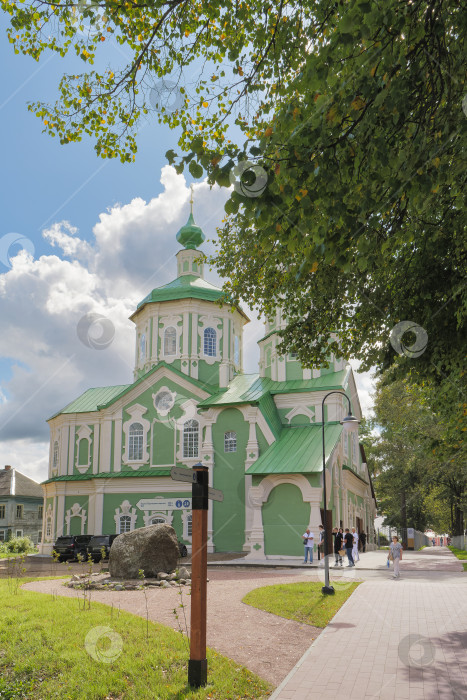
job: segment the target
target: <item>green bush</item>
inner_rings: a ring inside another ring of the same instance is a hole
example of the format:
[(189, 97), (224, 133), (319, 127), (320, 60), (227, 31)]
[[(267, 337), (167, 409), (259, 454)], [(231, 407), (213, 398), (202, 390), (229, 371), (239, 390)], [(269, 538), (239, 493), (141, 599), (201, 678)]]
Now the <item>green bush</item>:
[(27, 553), (35, 551), (35, 546), (31, 539), (26, 536), (18, 537), (12, 538), (3, 544), (0, 550), (6, 553)]

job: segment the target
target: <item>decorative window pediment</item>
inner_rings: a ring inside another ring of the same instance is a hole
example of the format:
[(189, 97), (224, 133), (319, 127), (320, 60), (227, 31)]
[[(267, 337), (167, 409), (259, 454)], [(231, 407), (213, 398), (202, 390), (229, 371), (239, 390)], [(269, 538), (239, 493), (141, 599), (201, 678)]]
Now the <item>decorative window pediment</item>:
[(149, 460), (148, 441), (148, 433), (150, 429), (150, 422), (142, 416), (147, 412), (147, 408), (139, 404), (135, 404), (125, 410), (130, 415), (130, 419), (123, 423), (122, 429), (125, 436), (125, 446), (123, 450), (122, 460), (124, 464), (128, 464), (133, 469), (138, 469), (142, 464), (146, 464)]
[(81, 425), (76, 434), (76, 446), (77, 444), (75, 466), (80, 473), (85, 473), (91, 465), (91, 440), (92, 430), (86, 425)]
[(167, 386), (162, 386), (156, 394), (152, 394), (153, 402), (155, 409), (160, 416), (165, 417), (170, 411), (173, 407), (175, 403), (176, 396), (177, 396), (176, 392), (172, 392)]
[(116, 508), (114, 518), (116, 526), (116, 533), (120, 534), (124, 532), (129, 532), (134, 530), (136, 526), (137, 514), (136, 508), (132, 507), (128, 500), (124, 500), (120, 506)]

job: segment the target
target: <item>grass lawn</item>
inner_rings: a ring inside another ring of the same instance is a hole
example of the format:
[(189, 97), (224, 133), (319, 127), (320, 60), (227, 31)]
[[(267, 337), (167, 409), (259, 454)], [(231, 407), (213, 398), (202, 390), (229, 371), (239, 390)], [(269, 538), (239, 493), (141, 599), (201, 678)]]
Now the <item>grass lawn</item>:
[[(273, 690), (270, 685), (247, 670), (212, 650), (208, 650), (208, 686), (192, 690), (187, 683), (187, 668), (189, 656), (188, 641), (184, 636), (160, 624), (149, 622), (149, 638), (146, 637), (146, 620), (126, 612), (119, 612), (107, 605), (91, 602), (91, 610), (84, 610), (78, 599), (58, 597), (18, 589), (15, 595), (11, 581), (3, 579), (0, 583), (0, 699), (17, 700), (81, 699), (92, 700), (170, 700), (193, 699), (232, 700), (241, 698), (259, 700), (267, 698)], [(38, 579), (24, 578), (21, 583)]]
[(279, 616), (318, 627), (325, 627), (343, 604), (360, 583), (351, 583), (343, 585), (335, 585), (335, 595), (322, 595), (321, 590), (323, 585), (320, 581), (303, 583), (281, 584), (262, 587), (249, 592), (243, 599), (244, 603)]
[(459, 560), (466, 560), (462, 562), (463, 564), (464, 571), (467, 571), (467, 555), (467, 551), (459, 549), (455, 547), (451, 546), (448, 547)]

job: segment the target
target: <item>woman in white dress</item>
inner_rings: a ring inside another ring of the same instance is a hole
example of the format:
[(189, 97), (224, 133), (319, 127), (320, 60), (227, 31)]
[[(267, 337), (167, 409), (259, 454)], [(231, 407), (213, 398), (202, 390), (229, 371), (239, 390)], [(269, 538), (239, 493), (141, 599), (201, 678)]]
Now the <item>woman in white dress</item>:
[(353, 545), (352, 554), (354, 562), (355, 562), (359, 561), (358, 544), (358, 538), (359, 540), (358, 534), (355, 527), (352, 528), (353, 540)]

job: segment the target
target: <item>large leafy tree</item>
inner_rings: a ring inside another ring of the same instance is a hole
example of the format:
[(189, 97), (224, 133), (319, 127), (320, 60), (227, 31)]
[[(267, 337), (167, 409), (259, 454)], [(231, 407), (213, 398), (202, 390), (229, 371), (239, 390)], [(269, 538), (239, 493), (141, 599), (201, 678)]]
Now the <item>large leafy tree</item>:
[(466, 426), (465, 422), (466, 406), (453, 388), (451, 382), (446, 380), (441, 383), (427, 382), (419, 378), (415, 382), (408, 379), (392, 381), (389, 372), (378, 379), (374, 405), (375, 417), (369, 424), (378, 432), (366, 436), (365, 447), (369, 462), (373, 464), (373, 479), (378, 502), (388, 524), (400, 527), (415, 527), (422, 530), (429, 526), (442, 533), (448, 530), (453, 534), (463, 534), (464, 514), (467, 510), (467, 451), (464, 438)]
[[(395, 351), (400, 354), (399, 371), (406, 373), (412, 366), (441, 380), (460, 366), (466, 306), (465, 204), (467, 105), (465, 97), (465, 32), (467, 16), (458, 0), (299, 0), (196, 2), (192, 0), (76, 2), (68, 0), (0, 0), (5, 11), (11, 15), (10, 39), (16, 49), (39, 60), (45, 51), (71, 52), (84, 62), (86, 69), (63, 76), (56, 105), (30, 104), (48, 132), (66, 143), (91, 135), (100, 156), (132, 161), (137, 150), (136, 133), (140, 120), (156, 115), (178, 131), (180, 151), (166, 154), (181, 172), (185, 166), (195, 178), (207, 173), (210, 182), (235, 187), (226, 205), (226, 219), (219, 233), (218, 270), (229, 278), (228, 291), (233, 301), (244, 299), (268, 314), (280, 302), (290, 319), (283, 340), (308, 366), (324, 361), (330, 350), (360, 358), (364, 367), (392, 365)], [(129, 62), (97, 69), (108, 56), (106, 45), (111, 37), (124, 46)], [(404, 320), (415, 325), (408, 332)]]

